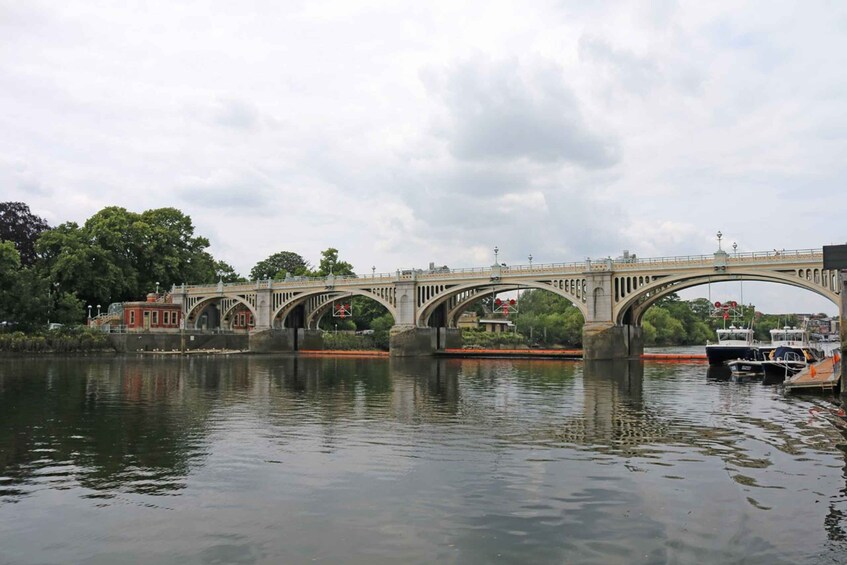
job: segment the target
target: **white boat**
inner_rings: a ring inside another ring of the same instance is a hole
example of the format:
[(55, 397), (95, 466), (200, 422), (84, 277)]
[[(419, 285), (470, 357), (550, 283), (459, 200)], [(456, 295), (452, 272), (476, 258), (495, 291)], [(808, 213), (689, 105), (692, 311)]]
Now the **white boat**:
[(706, 354), (710, 365), (725, 365), (726, 362), (738, 359), (755, 359), (758, 351), (758, 343), (754, 338), (753, 328), (746, 328), (730, 325), (729, 328), (720, 329), (716, 330), (718, 341), (714, 343), (706, 342)]
[(811, 363), (821, 360), (824, 356), (822, 351), (811, 344), (808, 331), (804, 328), (787, 327), (771, 329), (771, 346), (762, 349), (765, 354), (765, 360), (762, 364), (766, 382), (779, 382), (803, 370)]

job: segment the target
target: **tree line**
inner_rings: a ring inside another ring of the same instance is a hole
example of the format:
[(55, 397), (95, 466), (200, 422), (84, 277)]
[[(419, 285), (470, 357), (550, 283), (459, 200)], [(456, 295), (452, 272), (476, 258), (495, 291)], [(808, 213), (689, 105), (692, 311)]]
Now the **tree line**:
[[(231, 282), (248, 280), (227, 263), (212, 256), (208, 239), (196, 234), (192, 219), (178, 209), (168, 207), (148, 210), (138, 213), (116, 206), (103, 208), (80, 225), (70, 221), (52, 227), (22, 202), (2, 202), (0, 206), (0, 329), (13, 328), (27, 332), (46, 327), (48, 323), (81, 324), (91, 309), (105, 311), (110, 303), (141, 300), (150, 292), (169, 289), (172, 285), (209, 283), (220, 280)], [(353, 275), (353, 265), (340, 259), (336, 248), (324, 250), (315, 268), (298, 253), (287, 251), (275, 253), (255, 265), (249, 274), (250, 280), (299, 276)]]
[[(801, 322), (796, 315), (771, 315), (757, 312), (754, 305), (738, 306), (730, 311), (717, 308), (706, 298), (683, 300), (676, 294), (671, 294), (659, 300), (647, 310), (642, 321), (645, 346), (669, 346), (702, 345), (709, 341), (716, 342), (716, 329), (734, 324), (753, 328), (756, 340), (770, 341), (770, 330), (787, 325), (798, 326)], [(532, 289), (519, 294), (509, 320), (513, 322), (511, 335), (504, 335), (499, 341), (513, 345), (519, 343), (533, 346), (548, 346), (581, 347), (582, 329), (585, 321), (578, 308), (565, 298), (554, 293)], [(497, 315), (491, 306), (493, 301), (488, 298), (476, 306), (478, 315)], [(474, 332), (465, 332), (466, 343), (491, 342), (492, 338), (482, 339), (474, 336)]]
[[(46, 327), (47, 323), (80, 324), (85, 320), (88, 305), (105, 311), (109, 303), (142, 300), (150, 292), (175, 285), (285, 278), (289, 276), (355, 276), (353, 266), (340, 258), (336, 247), (324, 250), (315, 266), (294, 251), (279, 251), (257, 262), (245, 279), (233, 267), (209, 254), (209, 239), (196, 234), (191, 217), (174, 208), (159, 208), (138, 213), (114, 206), (103, 208), (80, 225), (69, 221), (52, 228), (23, 202), (0, 202), (0, 330), (12, 326), (24, 332)], [(579, 310), (565, 298), (550, 292), (530, 290), (521, 293), (509, 318), (515, 325), (512, 335), (503, 338), (531, 345), (580, 347), (584, 320)], [(706, 298), (684, 301), (674, 294), (661, 299), (647, 311), (642, 322), (646, 345), (696, 345), (715, 339), (715, 330), (727, 322)], [(361, 296), (340, 297), (337, 302), (346, 305), (347, 316), (324, 315), (319, 327), (334, 334), (366, 331), (370, 341), (387, 348), (388, 332), (395, 320), (378, 302)], [(799, 324), (796, 316), (762, 315), (752, 305), (743, 307), (735, 323), (752, 324), (758, 339), (768, 340), (770, 328)], [(494, 314), (493, 296), (486, 296), (472, 307), (481, 315)], [(472, 332), (466, 336), (473, 343)]]

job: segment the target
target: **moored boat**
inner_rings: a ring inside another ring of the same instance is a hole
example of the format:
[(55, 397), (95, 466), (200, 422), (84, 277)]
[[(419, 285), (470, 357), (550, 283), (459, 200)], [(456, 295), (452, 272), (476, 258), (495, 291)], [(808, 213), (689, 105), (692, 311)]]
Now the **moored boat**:
[(824, 355), (822, 351), (811, 344), (808, 332), (804, 328), (786, 327), (771, 330), (771, 347), (762, 349), (765, 353), (765, 360), (762, 364), (764, 372), (764, 384), (770, 384), (779, 383), (805, 369), (810, 364), (823, 359)]
[(760, 358), (746, 359), (737, 359), (725, 362), (732, 374), (736, 375), (740, 374), (752, 376), (755, 375), (762, 375), (764, 372), (763, 365), (764, 361), (757, 350), (753, 356)]
[(752, 328), (737, 327), (732, 324), (730, 327), (716, 330), (718, 340), (717, 344), (707, 343), (705, 348), (707, 357), (710, 365), (724, 365), (730, 361), (741, 359), (754, 359), (758, 351), (758, 344), (754, 339), (754, 333)]
[(782, 382), (786, 379), (796, 374), (808, 366), (809, 362), (805, 355), (789, 348), (780, 347), (773, 351), (773, 358), (762, 361), (762, 366), (764, 374), (763, 384), (774, 384)]

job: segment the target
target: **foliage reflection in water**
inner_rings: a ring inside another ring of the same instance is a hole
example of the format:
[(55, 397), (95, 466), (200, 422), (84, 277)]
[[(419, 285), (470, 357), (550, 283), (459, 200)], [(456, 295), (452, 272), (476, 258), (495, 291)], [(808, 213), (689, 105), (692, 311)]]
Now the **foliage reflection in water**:
[(700, 364), (582, 363), (535, 360), (399, 360), (244, 356), (227, 358), (8, 359), (0, 362), (0, 563), (136, 562), (163, 563), (321, 561), (370, 563), (387, 561), (645, 563), (682, 562), (840, 562), (847, 549), (847, 476), (844, 421), (832, 400), (784, 398), (778, 388), (727, 381)]

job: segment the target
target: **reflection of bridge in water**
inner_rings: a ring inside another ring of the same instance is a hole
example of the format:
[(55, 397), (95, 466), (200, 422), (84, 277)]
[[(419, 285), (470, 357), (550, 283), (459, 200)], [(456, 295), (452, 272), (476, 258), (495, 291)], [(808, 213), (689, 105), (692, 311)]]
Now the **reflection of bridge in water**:
[[(47, 479), (55, 486), (81, 484), (103, 499), (130, 494), (166, 494), (184, 489), (193, 466), (202, 465), (226, 421), (235, 421), (235, 433), (271, 438), (280, 451), (296, 453), (303, 448), (331, 451), (401, 444), (413, 460), (431, 448), (416, 442), (424, 435), (428, 442), (444, 441), (448, 449), (485, 444), (487, 449), (532, 448), (581, 452), (586, 460), (625, 466), (629, 472), (642, 472), (649, 465), (681, 467), (680, 451), (716, 459), (736, 481), (747, 481), (773, 462), (750, 447), (749, 438), (795, 458), (814, 447), (809, 442), (824, 431), (797, 423), (800, 433), (790, 434), (779, 424), (750, 417), (737, 408), (728, 410), (747, 431), (672, 412), (645, 385), (644, 366), (641, 362), (601, 361), (581, 363), (529, 360), (390, 359), (386, 360), (323, 358), (304, 359), (293, 356), (192, 357), (188, 358), (19, 360), (0, 367), (0, 386), (6, 405), (27, 408), (5, 410), (0, 445), (0, 466), (8, 480), (0, 489), (0, 502), (19, 500), (43, 487)], [(833, 537), (845, 535), (844, 511), (831, 501), (826, 527)], [(745, 389), (726, 387), (727, 394), (742, 395)], [(652, 373), (654, 382), (665, 377)]]
[(589, 260), (573, 263), (538, 264), (460, 269), (442, 268), (400, 271), (393, 274), (323, 278), (289, 277), (278, 280), (173, 287), (173, 300), (182, 305), (186, 328), (232, 327), (237, 313), (249, 310), (256, 324), (251, 334), (251, 350), (297, 350), (316, 337), (319, 320), (339, 301), (354, 296), (366, 297), (380, 303), (396, 320), (391, 337), (391, 353), (398, 356), (427, 354), (437, 349), (458, 346), (461, 338), (456, 326), (460, 314), (475, 302), (493, 292), (535, 289), (550, 291), (571, 301), (584, 316), (583, 341), (586, 359), (611, 359), (633, 357), (643, 352), (641, 322), (646, 310), (660, 298), (687, 288), (722, 281), (765, 281), (807, 289), (840, 304), (841, 283), (838, 271), (824, 269), (821, 249), (736, 253), (719, 250), (714, 254), (676, 257)]

